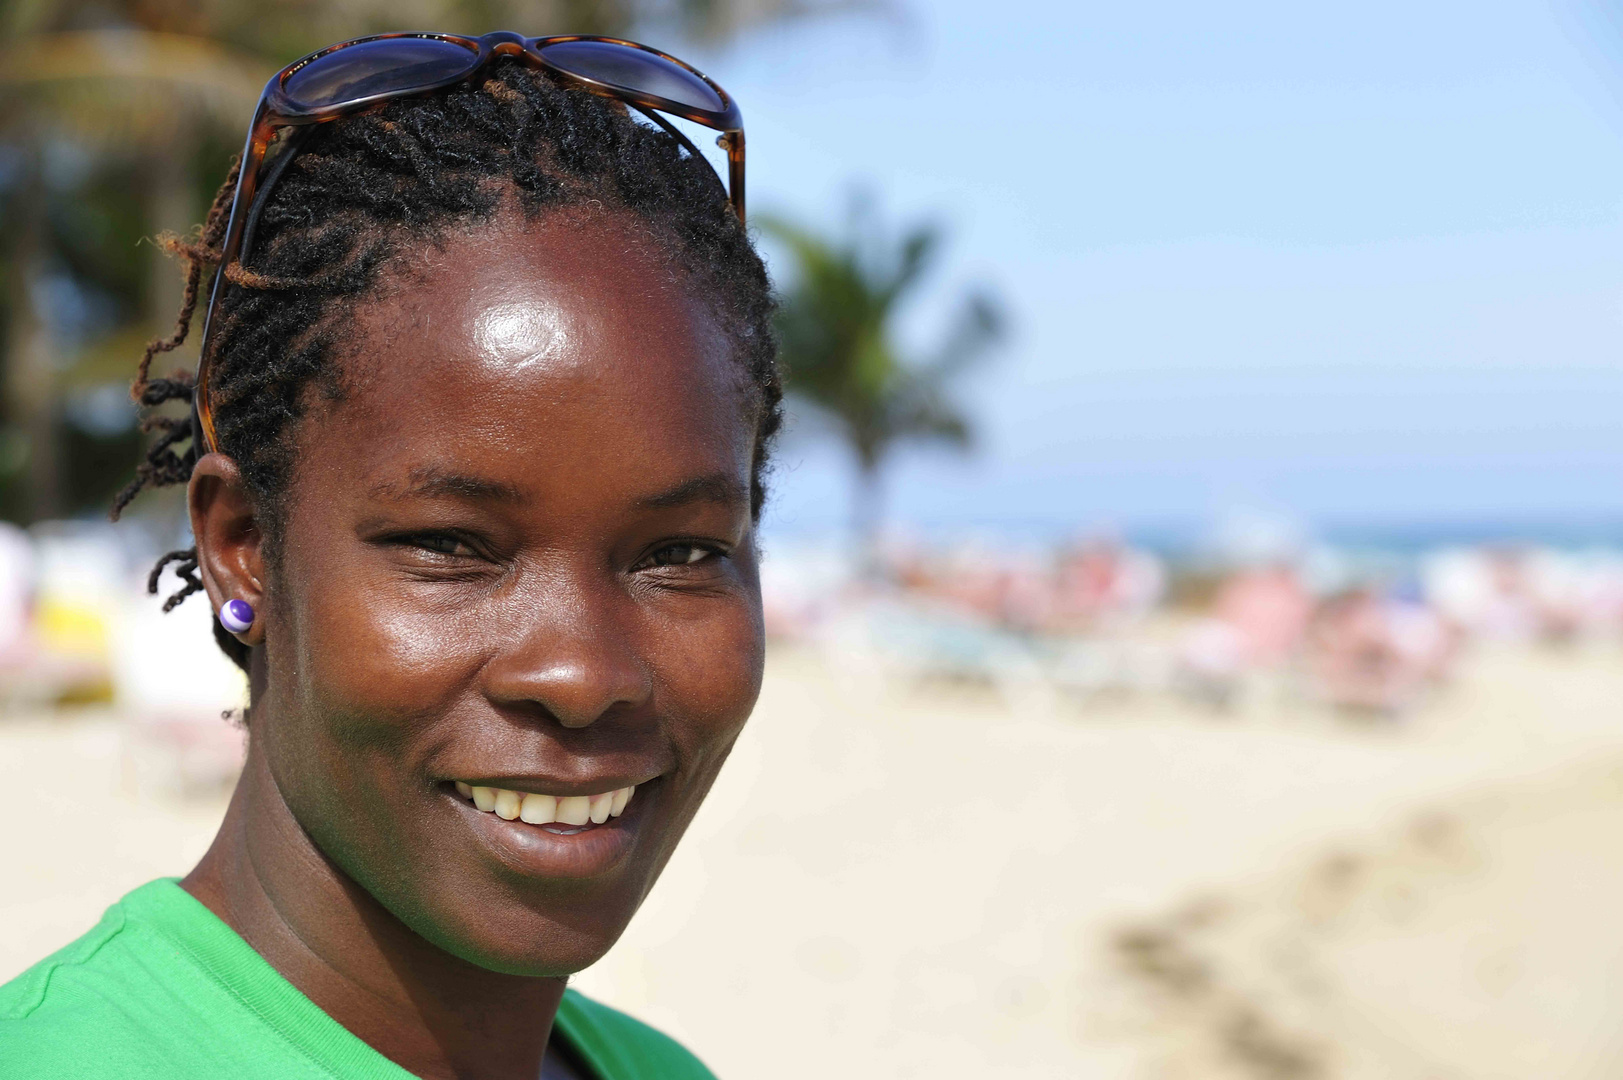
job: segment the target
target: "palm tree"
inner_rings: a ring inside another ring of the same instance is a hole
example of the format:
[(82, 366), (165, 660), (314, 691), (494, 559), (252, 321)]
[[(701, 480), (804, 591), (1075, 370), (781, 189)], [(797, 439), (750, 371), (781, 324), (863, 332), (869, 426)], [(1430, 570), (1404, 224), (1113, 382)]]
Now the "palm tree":
[[(64, 459), (61, 400), (67, 385), (108, 379), (44, 328), (52, 312), (41, 311), (37, 290), (53, 265), (65, 262), (62, 232), (107, 212), (78, 202), (84, 193), (51, 191), (42, 164), (53, 152), (72, 151), (120, 171), (141, 191), (146, 210), (133, 235), (106, 236), (94, 247), (131, 249), (139, 236), (164, 230), (183, 232), (195, 217), (199, 185), (191, 174), (200, 136), (210, 131), (223, 135), (249, 113), (261, 87), (260, 62), (252, 55), (206, 39), (154, 30), (114, 28), (41, 34), (21, 39), (0, 54), (0, 138), (21, 162), (7, 199), (9, 243), (5, 269), (9, 331), (6, 351), (6, 399), (13, 429), (24, 437), (26, 505), (11, 510), (33, 519), (53, 517), (73, 508), (66, 492), (71, 471)], [(136, 324), (124, 338), (139, 338), (172, 317), (181, 293), (177, 271), (151, 247), (146, 248), (145, 303), (124, 304)], [(123, 253), (102, 252), (96, 262), (119, 262)]]
[(982, 290), (969, 290), (958, 300), (940, 345), (924, 357), (904, 357), (894, 338), (896, 316), (924, 279), (939, 252), (943, 233), (931, 222), (918, 222), (893, 238), (879, 226), (866, 199), (855, 198), (844, 238), (831, 240), (784, 218), (769, 215), (759, 222), (766, 232), (784, 244), (793, 261), (793, 282), (785, 293), (777, 326), (791, 394), (833, 423), (853, 454), (857, 471), (851, 522), (864, 561), (871, 570), (881, 511), (881, 472), (888, 454), (902, 441), (936, 441), (966, 450), (972, 442), (972, 423), (950, 393), (952, 383), (966, 368), (983, 359), (1002, 336), (1005, 320), (997, 300)]
[[(118, 325), (87, 348), (64, 344), (48, 332), (36, 285), (65, 260), (61, 233), (92, 218), (117, 219), (115, 227), (100, 228), (93, 262), (126, 263), (138, 240), (162, 231), (185, 232), (199, 217), (266, 79), (277, 67), (329, 42), (385, 30), (435, 28), (477, 32), (503, 27), (541, 32), (623, 33), (644, 30), (716, 46), (755, 24), (827, 11), (886, 6), (887, 0), (13, 0), (0, 0), (0, 298), (7, 333), (0, 345), (0, 394), (8, 423), (0, 427), (0, 514), (36, 519), (76, 509), (62, 489), (77, 473), (65, 463), (60, 418), (66, 382), (103, 384), (125, 378), (124, 359), (155, 331), (165, 331), (179, 301), (177, 270), (151, 245), (141, 251), (146, 264), (133, 279), (96, 283), (119, 307)], [(62, 149), (91, 160), (94, 172), (117, 171), (123, 184), (105, 185), (116, 200), (127, 200), (132, 186), (142, 207), (134, 218), (48, 184), (43, 162)]]

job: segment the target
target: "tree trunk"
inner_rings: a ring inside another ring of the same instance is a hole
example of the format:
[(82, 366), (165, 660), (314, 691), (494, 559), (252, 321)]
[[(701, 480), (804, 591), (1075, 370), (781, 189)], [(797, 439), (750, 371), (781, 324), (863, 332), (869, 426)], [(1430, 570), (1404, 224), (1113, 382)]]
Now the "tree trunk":
[(10, 326), (6, 344), (6, 402), (11, 421), (26, 439), (25, 483), (27, 516), (32, 522), (60, 516), (63, 505), (61, 449), (58, 426), (55, 366), (49, 328), (36, 306), (37, 286), (43, 277), (46, 246), (45, 224), (46, 198), (38, 145), (30, 142), (23, 149), (23, 163), (17, 191), (9, 294)]
[(882, 521), (882, 509), (883, 493), (878, 462), (864, 457), (859, 464), (853, 496), (852, 529), (859, 575), (866, 580), (877, 580), (883, 572), (880, 556), (879, 544)]

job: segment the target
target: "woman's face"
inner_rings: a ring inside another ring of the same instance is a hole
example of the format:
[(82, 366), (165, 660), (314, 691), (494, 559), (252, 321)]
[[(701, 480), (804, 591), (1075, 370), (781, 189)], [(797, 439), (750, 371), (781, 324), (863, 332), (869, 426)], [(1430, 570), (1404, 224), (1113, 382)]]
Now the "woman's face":
[[(252, 731), (283, 799), (322, 851), (409, 927), (448, 951), (492, 970), (556, 976), (588, 966), (615, 941), (655, 880), (717, 774), (756, 699), (763, 662), (762, 618), (749, 496), (755, 425), (728, 342), (710, 312), (637, 231), (601, 214), (585, 223), (508, 217), (426, 254), (390, 294), (358, 311), (343, 392), (335, 402), (317, 397), (301, 427), (280, 558), (266, 599), (264, 666)], [(529, 817), (578, 818), (576, 799), (634, 789), (621, 814), (600, 822), (505, 820), (521, 806)], [(457, 785), (514, 792), (482, 811)]]

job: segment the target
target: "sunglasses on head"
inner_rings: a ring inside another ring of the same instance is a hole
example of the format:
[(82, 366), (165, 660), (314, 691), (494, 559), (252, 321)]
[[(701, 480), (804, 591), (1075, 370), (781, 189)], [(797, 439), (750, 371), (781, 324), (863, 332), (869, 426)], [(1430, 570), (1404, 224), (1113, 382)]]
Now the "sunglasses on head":
[(718, 142), (728, 156), (728, 179), (723, 188), (738, 218), (744, 220), (744, 135), (740, 111), (730, 96), (708, 77), (674, 57), (644, 45), (613, 38), (582, 36), (526, 37), (508, 32), (494, 32), (475, 38), (444, 34), (385, 34), (325, 47), (273, 75), (259, 99), (242, 155), (239, 176), (203, 323), (201, 358), (194, 391), (194, 422), (203, 452), (218, 450), (208, 382), (210, 322), (222, 291), (227, 266), (246, 255), (263, 200), (297, 149), (289, 139), (267, 168), (272, 141), (283, 128), (303, 128), (363, 112), (398, 98), (430, 94), (470, 82), (499, 57), (512, 56), (554, 78), (559, 84), (615, 99), (634, 109), (678, 140), (696, 159), (703, 156), (663, 114), (669, 114), (721, 132)]

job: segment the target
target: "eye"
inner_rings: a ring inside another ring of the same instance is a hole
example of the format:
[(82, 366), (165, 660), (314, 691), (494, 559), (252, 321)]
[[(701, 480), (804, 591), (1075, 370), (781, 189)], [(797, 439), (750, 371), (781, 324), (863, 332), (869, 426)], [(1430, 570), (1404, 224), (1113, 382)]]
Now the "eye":
[(712, 546), (686, 541), (668, 544), (650, 554), (643, 565), (654, 566), (679, 566), (699, 563), (722, 553)]
[(404, 545), (447, 556), (471, 557), (477, 554), (470, 545), (455, 535), (443, 533), (424, 533), (409, 536), (402, 539)]

